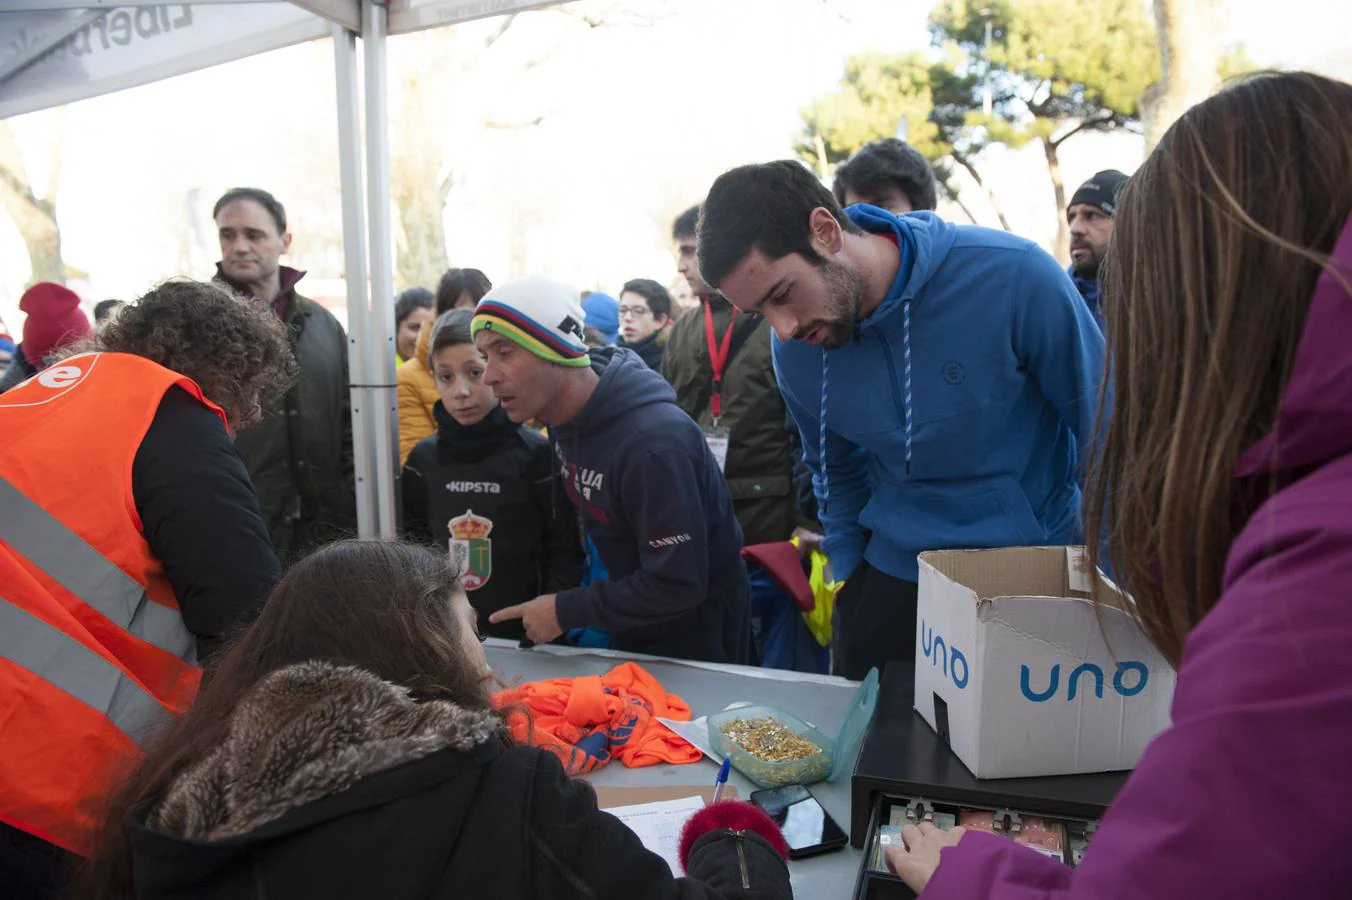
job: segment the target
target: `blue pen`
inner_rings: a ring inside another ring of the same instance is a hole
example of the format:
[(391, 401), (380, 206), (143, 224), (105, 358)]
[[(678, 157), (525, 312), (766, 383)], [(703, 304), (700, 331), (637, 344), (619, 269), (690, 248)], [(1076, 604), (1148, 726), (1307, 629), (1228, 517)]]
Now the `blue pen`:
[(715, 783), (715, 787), (711, 805), (719, 802), (729, 775), (731, 762), (729, 757), (725, 757), (720, 767)]

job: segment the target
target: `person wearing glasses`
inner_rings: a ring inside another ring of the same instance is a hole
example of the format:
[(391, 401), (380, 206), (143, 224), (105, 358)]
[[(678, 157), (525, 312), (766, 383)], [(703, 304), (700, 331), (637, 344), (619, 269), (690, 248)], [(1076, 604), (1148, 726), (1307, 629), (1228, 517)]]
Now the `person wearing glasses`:
[(659, 283), (650, 279), (632, 279), (624, 285), (621, 292), (619, 309), (620, 335), (616, 345), (633, 351), (652, 369), (660, 372), (663, 356), (670, 330), (672, 301), (669, 292)]

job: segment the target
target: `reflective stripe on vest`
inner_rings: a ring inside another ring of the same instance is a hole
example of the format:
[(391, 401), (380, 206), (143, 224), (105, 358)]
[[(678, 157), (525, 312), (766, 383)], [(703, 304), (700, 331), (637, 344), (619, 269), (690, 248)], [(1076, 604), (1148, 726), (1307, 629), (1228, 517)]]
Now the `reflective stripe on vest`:
[(0, 597), (0, 657), (34, 674), (44, 682), (62, 691), (103, 715), (126, 736), (143, 747), (154, 727), (170, 718), (170, 713), (132, 679), (107, 660), (64, 633)]
[(137, 582), (0, 475), (0, 538), (72, 594), (118, 627), (190, 664), (196, 665), (195, 640), (184, 624), (180, 611), (153, 602)]

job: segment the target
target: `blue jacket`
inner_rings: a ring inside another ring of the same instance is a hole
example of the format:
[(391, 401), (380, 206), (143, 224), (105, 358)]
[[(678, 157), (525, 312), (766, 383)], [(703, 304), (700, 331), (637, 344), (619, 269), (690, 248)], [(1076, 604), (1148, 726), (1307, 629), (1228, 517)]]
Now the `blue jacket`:
[(699, 427), (676, 404), (673, 388), (634, 353), (618, 347), (591, 350), (592, 367), (601, 378), (588, 402), (574, 419), (551, 430), (563, 465), (562, 481), (609, 573), (609, 580), (557, 592), (556, 613), (562, 629), (590, 626), (612, 631), (615, 649), (716, 662), (746, 663), (750, 648), (748, 577), (740, 556), (742, 536), (726, 483)]
[(1101, 310), (1100, 295), (1100, 284), (1097, 276), (1090, 278), (1086, 278), (1076, 275), (1072, 265), (1067, 271), (1074, 285), (1088, 307), (1100, 329), (1104, 329), (1104, 321)]
[(848, 576), (862, 557), (892, 577), (917, 580), (916, 553), (931, 549), (1067, 544), (1082, 539), (1077, 448), (1091, 445), (1104, 353), (1103, 335), (1069, 278), (1052, 257), (1028, 240), (990, 229), (950, 225), (929, 211), (898, 216), (863, 204), (846, 211), (866, 231), (895, 233), (903, 260), (896, 280), (878, 308), (859, 326), (857, 339), (829, 352), (805, 343), (773, 341), (776, 376), (788, 407), (801, 432), (825, 531), (825, 546), (837, 578)]

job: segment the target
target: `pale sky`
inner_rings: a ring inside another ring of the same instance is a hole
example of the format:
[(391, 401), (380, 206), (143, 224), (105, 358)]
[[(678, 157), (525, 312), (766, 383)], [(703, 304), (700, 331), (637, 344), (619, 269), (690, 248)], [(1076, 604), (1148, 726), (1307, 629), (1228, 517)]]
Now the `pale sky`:
[[(635, 0), (622, 6), (657, 18), (650, 26), (573, 30), (559, 13), (526, 13), (487, 61), (425, 123), (444, 140), (458, 180), (445, 215), (451, 264), (476, 265), (500, 281), (516, 266), (613, 293), (632, 276), (669, 281), (675, 273), (667, 238), (671, 215), (699, 200), (713, 177), (732, 165), (789, 156), (799, 130), (798, 110), (837, 83), (846, 57), (871, 48), (893, 52), (926, 47), (927, 0)], [(333, 61), (328, 41), (319, 41), (11, 120), (32, 177), (45, 185), (60, 146), (59, 212), (67, 262), (91, 274), (88, 284), (74, 284), (89, 305), (108, 296), (131, 297), (172, 274), (210, 275), (215, 252), (210, 205), (223, 189), (244, 183), (268, 188), (289, 206), (296, 262), (309, 268), (312, 292), (340, 273), (341, 255), (317, 246), (319, 233), (336, 234), (339, 221)], [(1279, 67), (1311, 67), (1352, 79), (1352, 4), (1341, 0), (1234, 0), (1226, 41), (1243, 41), (1255, 62)], [(1056, 212), (1039, 147), (995, 155), (984, 164), (1016, 230), (1046, 244), (1054, 233)], [(1134, 169), (1143, 153), (1139, 138), (1084, 135), (1067, 142), (1062, 157), (1067, 190), (1100, 168)], [(13, 332), (19, 325), (12, 308), (29, 276), (26, 256), (12, 221), (0, 214), (0, 311)], [(532, 118), (546, 116), (537, 128), (485, 132), (464, 123)], [(392, 39), (390, 85), (399, 83), (402, 41)], [(548, 61), (522, 75), (522, 63), (558, 43)], [(464, 27), (483, 35), (496, 27), (491, 20)], [(578, 6), (592, 11), (617, 5), (586, 0)]]

